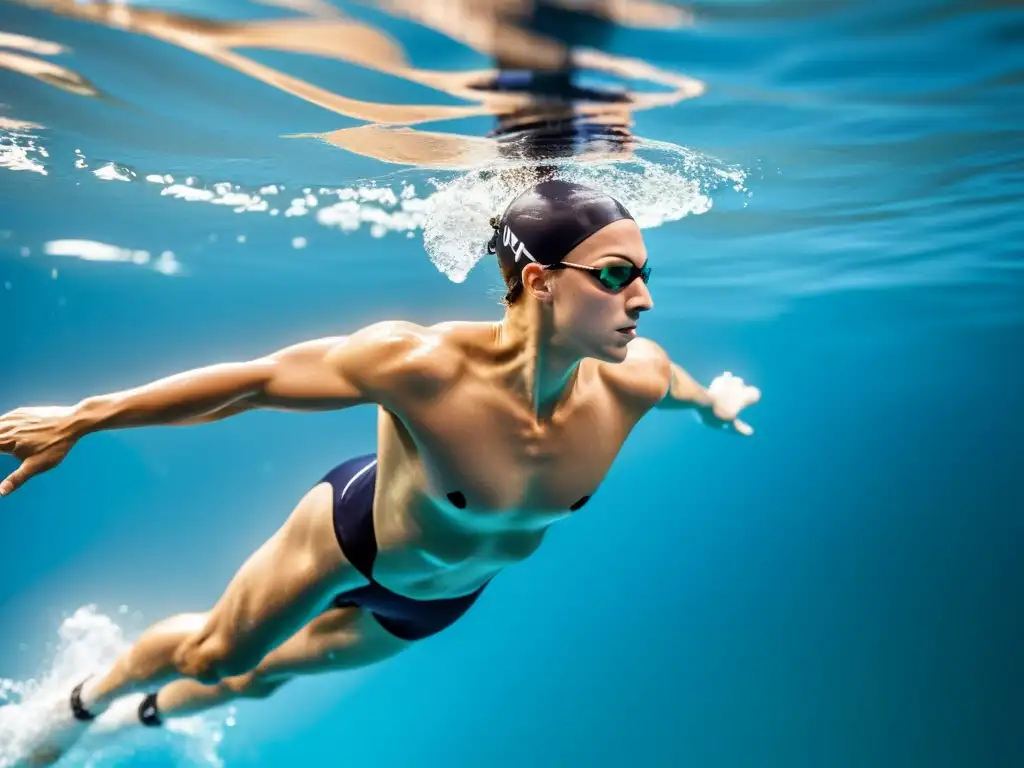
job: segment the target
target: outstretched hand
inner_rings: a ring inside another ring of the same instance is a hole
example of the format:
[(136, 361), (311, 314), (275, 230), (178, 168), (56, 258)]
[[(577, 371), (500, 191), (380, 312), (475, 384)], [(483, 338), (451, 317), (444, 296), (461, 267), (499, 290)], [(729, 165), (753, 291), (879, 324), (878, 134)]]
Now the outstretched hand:
[(74, 445), (77, 440), (70, 425), (71, 407), (29, 407), (16, 409), (0, 416), (0, 453), (12, 455), (21, 461), (20, 466), (0, 483), (0, 496), (8, 495), (21, 486), (29, 479), (58, 465)]
[(738, 418), (738, 414), (744, 408), (757, 403), (760, 399), (761, 393), (757, 387), (746, 385), (742, 378), (734, 376), (728, 371), (713, 380), (707, 390), (712, 400), (712, 412), (715, 418), (730, 426), (738, 433), (745, 436), (751, 436), (754, 430), (750, 425)]

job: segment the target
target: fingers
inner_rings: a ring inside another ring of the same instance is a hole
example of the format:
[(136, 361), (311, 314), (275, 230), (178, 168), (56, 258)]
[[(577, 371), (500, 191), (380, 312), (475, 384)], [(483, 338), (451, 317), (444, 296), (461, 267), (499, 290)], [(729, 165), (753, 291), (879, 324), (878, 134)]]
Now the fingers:
[(717, 417), (728, 422), (736, 433), (748, 436), (753, 434), (753, 428), (736, 417), (740, 411), (759, 402), (761, 398), (761, 392), (759, 388), (751, 385), (747, 385), (742, 378), (727, 371), (715, 378), (708, 390), (715, 400), (714, 410)]
[[(758, 403), (761, 397), (761, 392), (759, 388), (752, 386), (745, 386), (744, 389), (742, 403), (742, 409)], [(750, 425), (739, 419), (735, 419), (733, 424), (736, 431), (745, 436), (751, 436), (754, 431)]]
[(15, 409), (0, 416), (0, 453), (13, 454), (16, 448), (17, 441), (14, 436), (19, 419), (22, 413), (22, 409)]
[(25, 470), (24, 463), (19, 469), (9, 475), (0, 485), (0, 496), (7, 496), (23, 484), (28, 478), (28, 474)]
[(19, 468), (9, 475), (0, 485), (0, 496), (6, 496), (21, 487), (27, 480), (49, 468), (52, 464), (42, 457), (37, 455), (27, 459), (21, 464)]
[(761, 395), (759, 388), (752, 386), (746, 386), (744, 390), (744, 402), (745, 406), (753, 405), (760, 401)]
[(751, 436), (754, 432), (753, 428), (745, 422), (739, 419), (736, 419), (731, 423), (735, 431), (744, 436)]

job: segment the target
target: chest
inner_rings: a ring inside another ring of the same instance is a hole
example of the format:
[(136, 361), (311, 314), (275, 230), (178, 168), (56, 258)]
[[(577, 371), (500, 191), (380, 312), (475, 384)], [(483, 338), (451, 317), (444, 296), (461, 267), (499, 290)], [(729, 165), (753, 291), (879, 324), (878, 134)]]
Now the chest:
[(572, 399), (549, 420), (540, 420), (521, 405), (489, 389), (468, 387), (452, 393), (443, 401), (421, 409), (406, 420), (433, 495), (450, 500), (453, 506), (481, 513), (494, 512), (555, 513), (580, 508), (595, 493), (640, 415), (625, 409), (610, 393), (596, 391)]

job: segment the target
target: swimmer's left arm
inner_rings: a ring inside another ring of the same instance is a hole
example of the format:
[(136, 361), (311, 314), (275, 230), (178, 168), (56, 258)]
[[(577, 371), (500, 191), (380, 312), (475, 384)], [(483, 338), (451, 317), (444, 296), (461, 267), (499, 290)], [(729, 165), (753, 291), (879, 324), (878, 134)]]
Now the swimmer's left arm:
[(664, 410), (692, 409), (705, 410), (711, 410), (713, 402), (708, 390), (701, 386), (698, 382), (676, 363), (668, 361), (669, 371), (669, 382), (667, 390), (657, 407)]
[(718, 428), (727, 427), (746, 437), (754, 433), (751, 426), (737, 417), (742, 408), (758, 403), (761, 392), (755, 387), (746, 385), (742, 379), (728, 372), (716, 378), (709, 387), (704, 388), (678, 364), (668, 360), (667, 356), (661, 361), (668, 364), (668, 385), (664, 395), (656, 407), (663, 410), (693, 410), (706, 425)]

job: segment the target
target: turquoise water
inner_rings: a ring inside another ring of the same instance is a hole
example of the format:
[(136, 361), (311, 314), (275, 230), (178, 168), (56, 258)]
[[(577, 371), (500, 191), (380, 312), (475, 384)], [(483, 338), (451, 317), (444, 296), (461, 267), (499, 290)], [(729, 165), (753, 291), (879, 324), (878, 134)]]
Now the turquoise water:
[[(763, 401), (748, 416), (758, 434), (745, 441), (706, 431), (686, 416), (651, 414), (634, 433), (601, 491), (583, 513), (555, 528), (535, 557), (501, 575), (462, 622), (400, 657), (361, 673), (296, 681), (267, 702), (243, 702), (178, 736), (102, 752), (96, 765), (604, 766), (699, 766), (705, 768), (1011, 767), (1024, 763), (1020, 605), (1024, 602), (1021, 395), (1024, 306), (1020, 263), (1024, 229), (1024, 13), (1011, 2), (705, 1), (653, 29), (611, 24), (594, 44), (618, 61), (642, 60), (654, 78), (586, 70), (579, 82), (678, 98), (631, 114), (635, 156), (571, 171), (605, 179), (646, 218), (655, 304), (644, 330), (702, 382), (728, 369), (762, 387)], [(490, 155), (495, 118), (447, 79), (423, 75), (487, 70), (494, 60), (452, 30), (401, 12), (402, 3), (170, 1), (104, 9), (84, 2), (0, 4), (0, 319), (6, 331), (0, 407), (71, 402), (199, 365), (260, 354), (291, 342), (398, 316), (421, 322), (498, 317), (499, 273), (467, 246), (503, 192), (467, 166), (472, 151)], [(370, 409), (326, 415), (253, 414), (206, 427), (103, 433), (84, 440), (61, 466), (0, 503), (0, 677), (25, 682), (53, 670), (61, 621), (90, 604), (92, 646), (169, 614), (208, 608), (242, 560), (278, 526), (301, 493), (339, 460), (374, 447)], [(281, 25), (286, 18), (333, 30), (318, 46)], [(331, 133), (387, 121), (401, 130)]]

